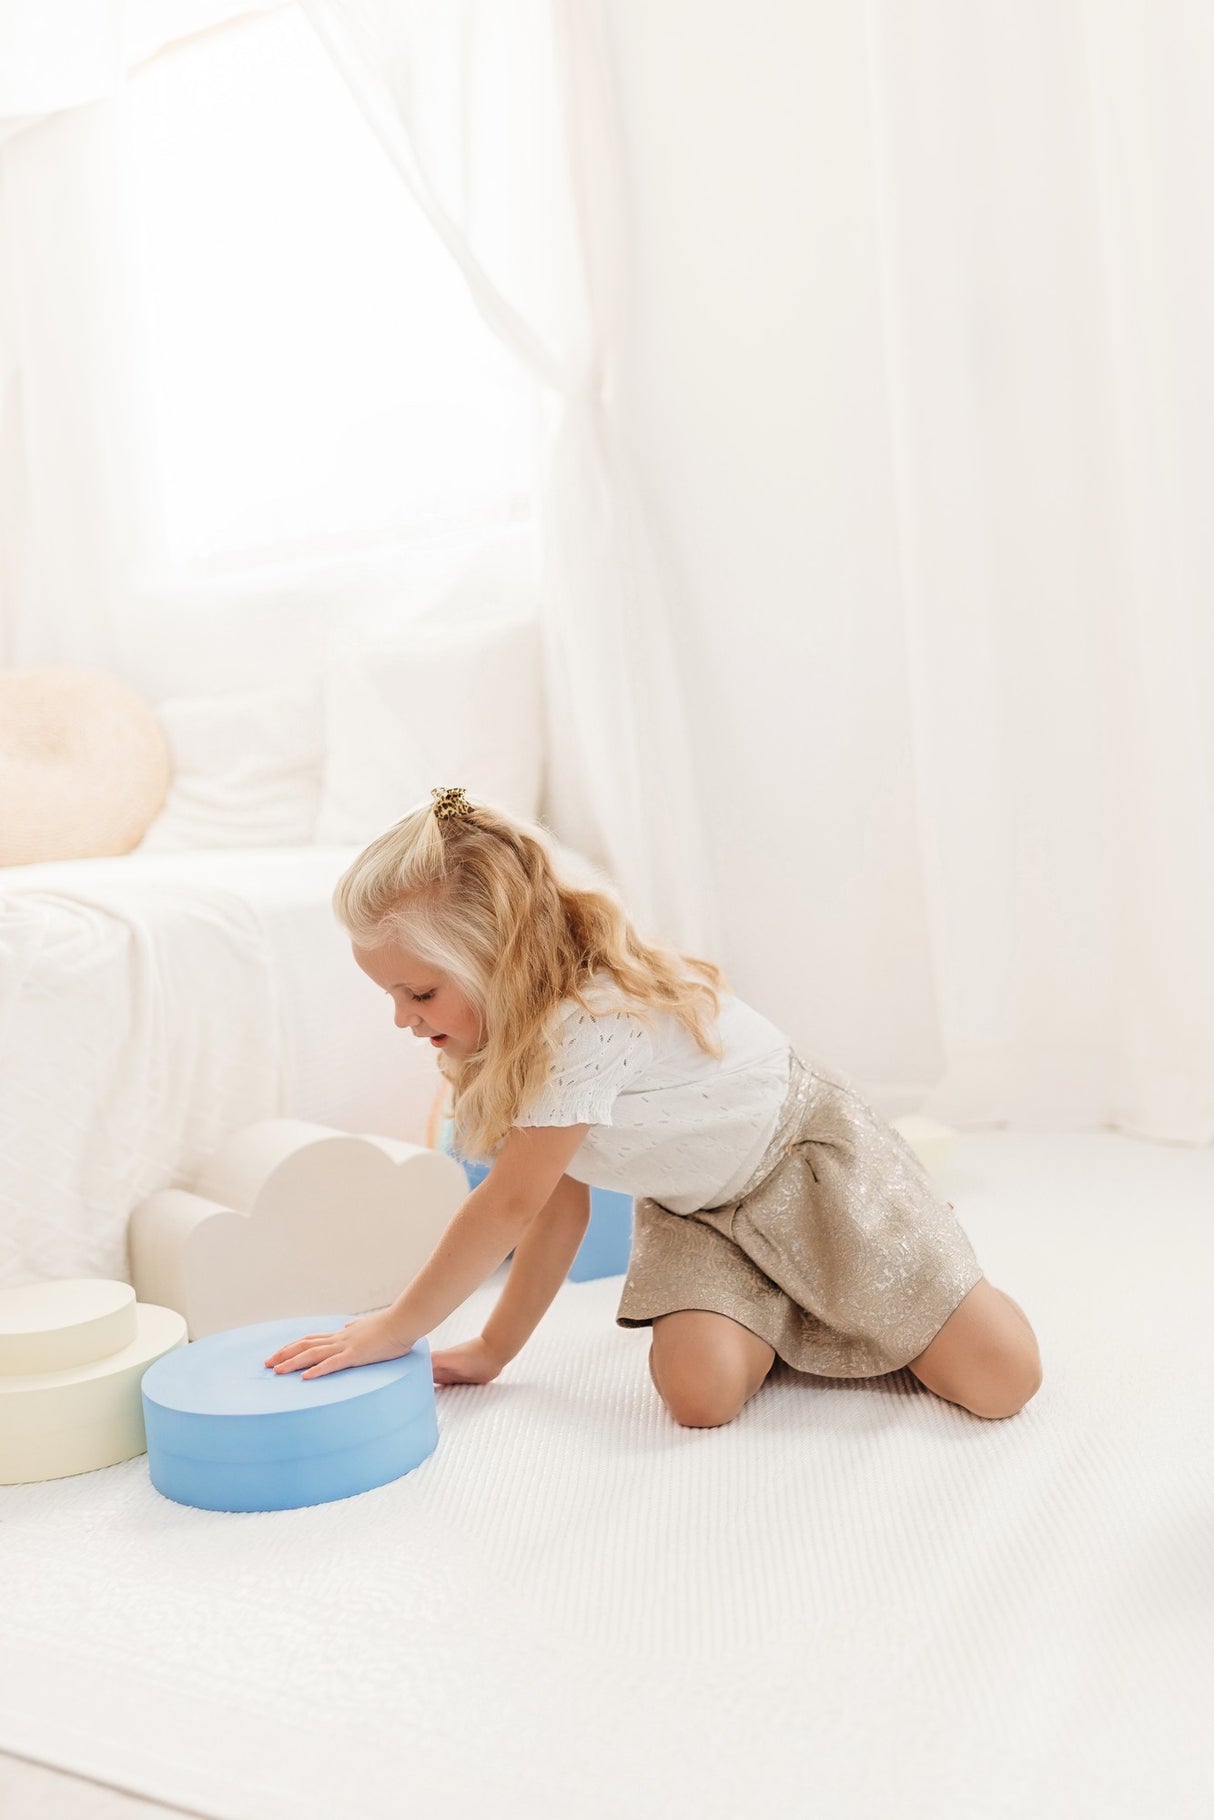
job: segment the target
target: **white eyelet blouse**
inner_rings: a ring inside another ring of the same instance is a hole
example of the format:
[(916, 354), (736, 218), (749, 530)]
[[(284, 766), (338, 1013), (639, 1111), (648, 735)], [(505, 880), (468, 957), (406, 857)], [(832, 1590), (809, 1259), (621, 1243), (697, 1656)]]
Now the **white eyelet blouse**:
[(590, 1015), (571, 999), (559, 1005), (553, 1039), (557, 1049), (550, 1078), (536, 1100), (514, 1122), (523, 1126), (559, 1126), (587, 1122), (592, 1128), (565, 1171), (576, 1180), (636, 1196), (649, 1196), (674, 1213), (688, 1213), (729, 1202), (747, 1181), (774, 1132), (789, 1082), (790, 1043), (777, 1027), (733, 994), (721, 993), (718, 1032), (725, 1050), (721, 1060), (700, 1050), (690, 1032), (669, 1013), (645, 1007), (654, 1024), (653, 1034), (627, 1006), (610, 974), (599, 973), (585, 993), (596, 1014)]

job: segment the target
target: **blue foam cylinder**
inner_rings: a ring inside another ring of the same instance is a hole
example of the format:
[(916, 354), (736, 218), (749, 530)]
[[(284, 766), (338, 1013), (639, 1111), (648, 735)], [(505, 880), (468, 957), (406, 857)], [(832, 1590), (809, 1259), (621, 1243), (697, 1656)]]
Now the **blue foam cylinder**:
[(632, 1240), (633, 1200), (628, 1194), (595, 1187), (591, 1191), (591, 1210), (588, 1228), (568, 1273), (570, 1281), (580, 1281), (625, 1274), (628, 1266)]
[[(570, 1281), (582, 1281), (626, 1273), (629, 1261), (632, 1234), (633, 1200), (631, 1196), (615, 1191), (593, 1187), (590, 1199), (590, 1219), (586, 1233), (568, 1273)], [(490, 1174), (487, 1166), (461, 1160), (471, 1189), (477, 1186)]]
[(246, 1512), (289, 1509), (345, 1498), (390, 1482), (423, 1462), (438, 1444), (437, 1417), (428, 1341), (422, 1337), (404, 1357), (345, 1369), (305, 1381), (301, 1371), (277, 1373), (262, 1362), (281, 1347), (310, 1333), (339, 1331), (351, 1316), (320, 1314), (254, 1324), (208, 1336), (161, 1356), (142, 1376), (142, 1397), (150, 1478), (157, 1490), (174, 1501), (203, 1509)]

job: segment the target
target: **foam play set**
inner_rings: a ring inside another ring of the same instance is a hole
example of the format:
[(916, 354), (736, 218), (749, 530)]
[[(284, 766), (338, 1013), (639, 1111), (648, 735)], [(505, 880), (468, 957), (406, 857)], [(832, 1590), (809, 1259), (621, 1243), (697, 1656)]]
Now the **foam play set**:
[[(0, 1484), (31, 1482), (91, 1471), (147, 1453), (151, 1483), (166, 1497), (201, 1509), (238, 1512), (285, 1510), (349, 1497), (398, 1479), (428, 1458), (439, 1442), (429, 1343), (422, 1337), (405, 1357), (304, 1379), (301, 1371), (277, 1373), (263, 1361), (280, 1347), (311, 1332), (337, 1332), (351, 1316), (388, 1305), (428, 1258), (451, 1216), (489, 1170), (455, 1155), (445, 1082), (431, 1112), (427, 1146), (345, 1133), (295, 1120), (263, 1120), (236, 1133), (212, 1155), (192, 1186), (154, 1193), (136, 1208), (129, 1227), (133, 1284), (102, 1279), (56, 1280), (0, 1290)], [(593, 1188), (589, 1228), (568, 1275), (576, 1281), (622, 1273), (628, 1268), (633, 1202), (627, 1195)], [(957, 1134), (933, 1121), (908, 1116), (893, 1121), (929, 1169), (946, 1166)], [(336, 1300), (347, 1314), (316, 1314)]]

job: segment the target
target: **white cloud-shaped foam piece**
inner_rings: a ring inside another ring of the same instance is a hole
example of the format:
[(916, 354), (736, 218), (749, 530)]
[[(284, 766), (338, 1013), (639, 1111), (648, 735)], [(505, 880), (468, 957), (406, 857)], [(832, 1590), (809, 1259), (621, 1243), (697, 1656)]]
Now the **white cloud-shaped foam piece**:
[(305, 1121), (280, 1119), (257, 1122), (232, 1135), (201, 1169), (192, 1189), (166, 1189), (152, 1194), (135, 1209), (128, 1228), (131, 1274), (139, 1299), (177, 1310), (186, 1320), (191, 1341), (231, 1328), (338, 1307), (357, 1315), (392, 1303), (431, 1255), (444, 1229), (469, 1192), (465, 1172), (452, 1157), (432, 1149), (376, 1136), (348, 1134)]

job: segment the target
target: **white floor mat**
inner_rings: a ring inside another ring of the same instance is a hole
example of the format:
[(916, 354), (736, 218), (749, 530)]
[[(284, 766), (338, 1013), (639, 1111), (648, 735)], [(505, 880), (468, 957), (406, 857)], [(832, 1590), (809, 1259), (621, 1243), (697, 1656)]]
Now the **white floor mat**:
[[(1207, 1820), (1214, 1807), (1209, 1715), (1214, 1695), (1213, 1151), (1144, 1143), (1110, 1132), (1049, 1136), (990, 1132), (964, 1136), (945, 1186), (991, 1280), (1024, 1306), (1041, 1340), (1046, 1382), (1018, 1417), (989, 1423), (935, 1397), (904, 1372), (869, 1381), (823, 1380), (778, 1370), (732, 1425), (713, 1430), (680, 1429), (660, 1406), (645, 1367), (649, 1334), (613, 1325), (621, 1279), (565, 1285), (531, 1342), (494, 1385), (439, 1390), (439, 1449), (404, 1480), (341, 1503), (268, 1515), (223, 1515), (176, 1506), (153, 1491), (144, 1458), (70, 1480), (0, 1489), (0, 1748), (225, 1820), (391, 1820), (432, 1811), (447, 1820), (665, 1815), (734, 1820), (769, 1814), (905, 1820)], [(477, 1331), (501, 1283), (486, 1284), (432, 1339), (447, 1344)]]

